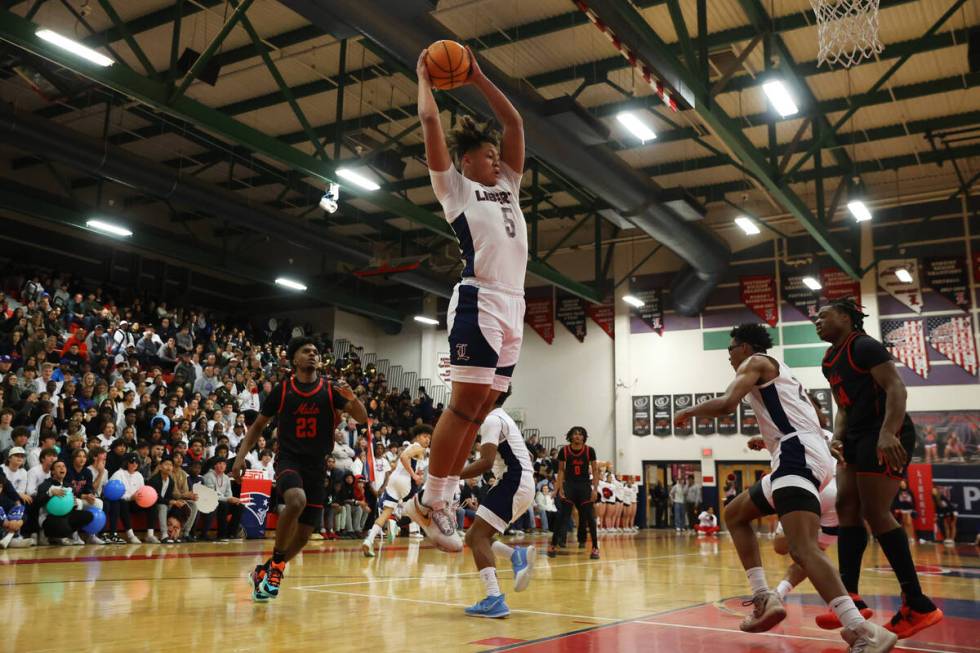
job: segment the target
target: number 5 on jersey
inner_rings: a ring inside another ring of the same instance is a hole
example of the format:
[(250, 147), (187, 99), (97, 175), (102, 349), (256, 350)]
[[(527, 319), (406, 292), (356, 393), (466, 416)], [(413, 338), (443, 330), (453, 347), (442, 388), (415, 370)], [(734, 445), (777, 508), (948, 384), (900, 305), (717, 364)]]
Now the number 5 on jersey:
[(516, 235), (516, 222), (513, 216), (514, 212), (512, 208), (504, 206), (501, 207), (505, 229), (507, 236), (513, 239)]

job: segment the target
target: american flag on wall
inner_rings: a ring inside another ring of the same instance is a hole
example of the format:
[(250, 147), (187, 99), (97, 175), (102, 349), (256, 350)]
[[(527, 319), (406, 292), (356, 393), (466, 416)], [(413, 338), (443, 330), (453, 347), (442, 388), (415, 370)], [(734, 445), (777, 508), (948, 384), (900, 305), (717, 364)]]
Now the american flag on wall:
[(890, 349), (895, 358), (911, 370), (923, 378), (928, 378), (930, 368), (923, 325), (922, 320), (881, 320), (881, 330), (883, 343)]
[(972, 375), (976, 375), (978, 371), (977, 352), (973, 330), (972, 318), (968, 316), (942, 316), (927, 318), (926, 323), (928, 334), (928, 341), (931, 346)]

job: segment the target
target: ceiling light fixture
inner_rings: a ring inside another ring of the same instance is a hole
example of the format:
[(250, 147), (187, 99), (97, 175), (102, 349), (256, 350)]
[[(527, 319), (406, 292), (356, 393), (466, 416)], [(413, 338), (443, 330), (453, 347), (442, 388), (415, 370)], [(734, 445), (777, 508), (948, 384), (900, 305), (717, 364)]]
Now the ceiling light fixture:
[(644, 306), (645, 302), (637, 297), (631, 294), (623, 295), (623, 301), (632, 306), (636, 308), (640, 308)]
[(307, 286), (300, 282), (284, 277), (278, 277), (274, 282), (278, 285), (292, 290), (303, 291), (307, 291)]
[(821, 283), (811, 276), (807, 276), (802, 279), (802, 283), (811, 290), (816, 291), (823, 289)]
[(35, 32), (36, 36), (58, 47), (99, 66), (106, 67), (115, 63), (112, 59), (74, 40), (48, 29), (40, 29)]
[(734, 221), (746, 235), (756, 235), (761, 233), (759, 228), (753, 220), (745, 216), (738, 216)]
[(364, 189), (371, 191), (379, 190), (381, 186), (372, 180), (359, 173), (347, 168), (338, 168), (336, 171), (336, 175)]
[(638, 139), (643, 143), (656, 139), (656, 133), (642, 120), (631, 112), (625, 111), (617, 114), (617, 120), (622, 124)]
[(797, 114), (799, 109), (786, 86), (781, 80), (776, 79), (763, 84), (763, 89), (774, 109), (784, 118)]
[(423, 324), (428, 325), (434, 326), (439, 324), (438, 320), (425, 316), (417, 315), (413, 317), (415, 321)]
[(114, 236), (125, 237), (129, 237), (133, 235), (133, 232), (127, 228), (99, 219), (90, 219), (86, 221), (86, 225), (91, 229)]

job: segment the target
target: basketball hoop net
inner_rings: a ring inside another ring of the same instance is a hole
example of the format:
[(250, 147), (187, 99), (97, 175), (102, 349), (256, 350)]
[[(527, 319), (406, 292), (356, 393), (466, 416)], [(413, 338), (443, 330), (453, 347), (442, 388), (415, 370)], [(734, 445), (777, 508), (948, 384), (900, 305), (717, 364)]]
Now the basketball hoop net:
[(818, 66), (826, 63), (830, 65), (840, 64), (848, 68), (865, 58), (869, 58), (882, 52), (883, 46), (878, 37), (879, 27), (878, 20), (879, 0), (809, 0), (817, 19), (819, 43)]

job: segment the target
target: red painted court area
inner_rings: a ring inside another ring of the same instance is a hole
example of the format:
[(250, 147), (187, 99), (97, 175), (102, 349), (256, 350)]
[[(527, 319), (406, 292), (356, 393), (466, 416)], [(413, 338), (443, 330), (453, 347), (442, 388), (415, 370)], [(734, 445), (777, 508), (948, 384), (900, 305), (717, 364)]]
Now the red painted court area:
[[(814, 626), (814, 617), (824, 610), (821, 606), (798, 602), (798, 597), (790, 597), (797, 600), (788, 602), (788, 616), (784, 622), (768, 633), (750, 634), (741, 632), (737, 627), (744, 613), (750, 610), (737, 599), (702, 605), (579, 631), (558, 637), (501, 647), (493, 650), (541, 653), (586, 653), (606, 651), (641, 651), (651, 653), (673, 653), (694, 651), (700, 653), (839, 653), (846, 650), (846, 644), (836, 631), (825, 631)], [(895, 652), (950, 653), (980, 653), (980, 638), (976, 635), (980, 622), (980, 610), (974, 602), (959, 600), (948, 600), (939, 603), (947, 616), (941, 623), (918, 634), (915, 638), (901, 641)], [(875, 606), (879, 611), (873, 620), (882, 624), (895, 612), (891, 600), (883, 599)]]

